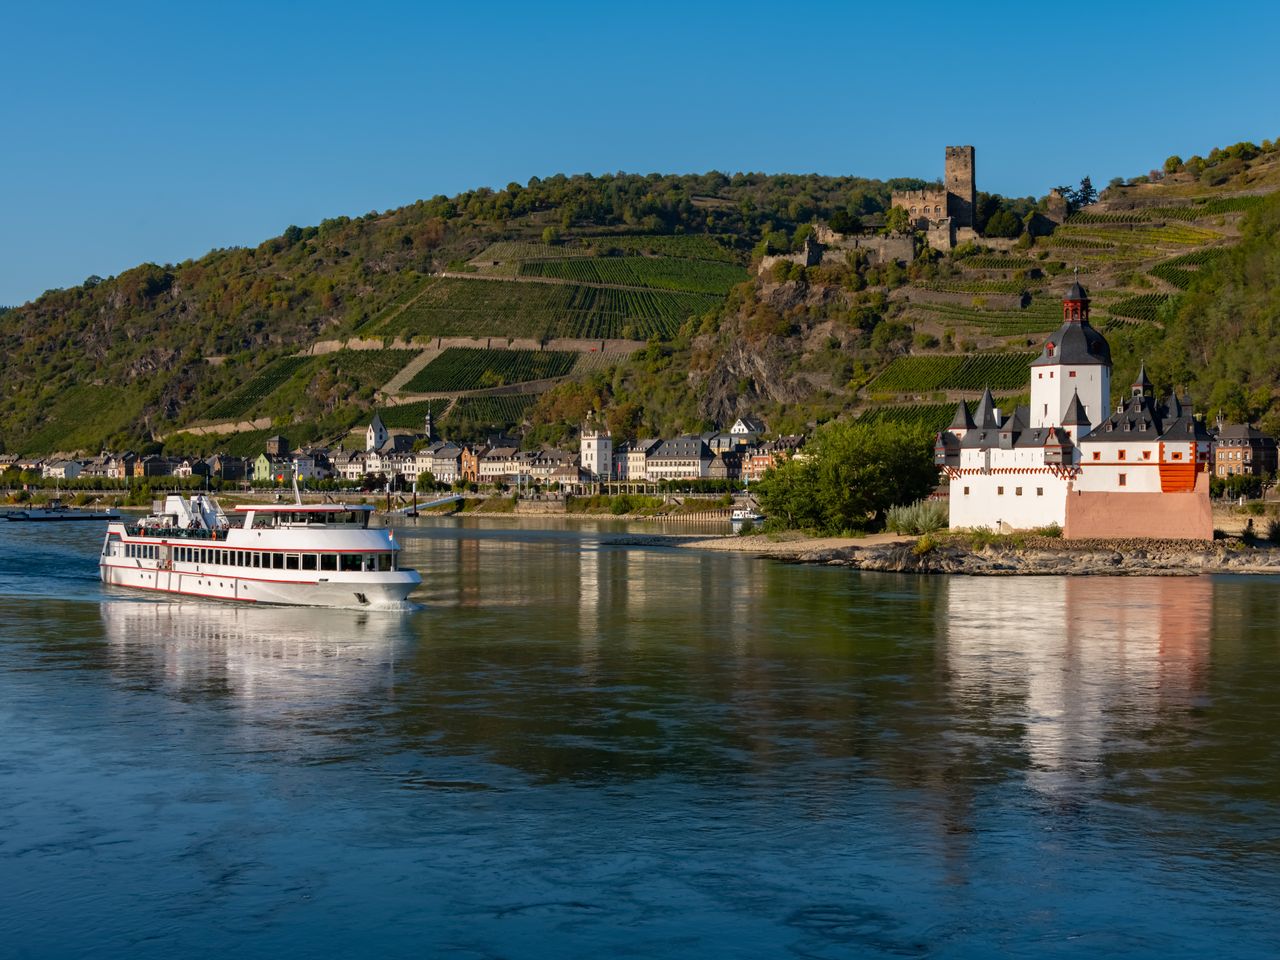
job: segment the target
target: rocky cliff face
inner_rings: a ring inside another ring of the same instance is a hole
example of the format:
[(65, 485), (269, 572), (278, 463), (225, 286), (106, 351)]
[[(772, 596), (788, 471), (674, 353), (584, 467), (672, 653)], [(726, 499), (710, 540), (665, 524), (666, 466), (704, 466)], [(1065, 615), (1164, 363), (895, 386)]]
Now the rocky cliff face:
[(744, 302), (722, 322), (717, 332), (700, 336), (693, 341), (694, 360), (689, 373), (689, 384), (698, 397), (699, 413), (710, 420), (727, 424), (742, 415), (759, 413), (762, 403), (783, 405), (808, 400), (821, 391), (842, 391), (848, 379), (848, 357), (858, 348), (859, 331), (837, 318), (847, 314), (848, 304), (843, 291), (835, 287), (792, 283), (760, 285), (753, 299)]

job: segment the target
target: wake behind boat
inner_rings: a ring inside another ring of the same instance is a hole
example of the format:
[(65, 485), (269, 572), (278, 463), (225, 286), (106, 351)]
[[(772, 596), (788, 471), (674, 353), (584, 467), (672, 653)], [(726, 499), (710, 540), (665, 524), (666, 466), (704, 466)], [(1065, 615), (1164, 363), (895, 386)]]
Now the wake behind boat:
[(175, 494), (153, 504), (153, 513), (132, 527), (121, 521), (108, 526), (100, 560), (100, 575), (105, 584), (193, 596), (257, 603), (324, 606), (386, 605), (404, 601), (422, 579), (416, 571), (398, 567), (400, 547), (389, 530), (368, 528), (373, 508), (366, 505), (240, 505), (230, 519), (212, 497), (202, 494), (186, 498)]

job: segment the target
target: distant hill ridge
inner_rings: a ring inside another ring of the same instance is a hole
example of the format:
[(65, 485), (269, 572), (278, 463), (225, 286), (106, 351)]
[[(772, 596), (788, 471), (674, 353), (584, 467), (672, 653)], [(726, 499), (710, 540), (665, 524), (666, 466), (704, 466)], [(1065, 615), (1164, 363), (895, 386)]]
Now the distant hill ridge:
[[(623, 409), (619, 427), (670, 433), (749, 411), (791, 427), (887, 402), (925, 406), (942, 387), (882, 379), (894, 356), (1022, 350), (1053, 323), (1056, 285), (1077, 266), (1094, 293), (1097, 317), (1111, 327), (1147, 329), (1169, 311), (1240, 242), (1242, 222), (1280, 182), (1276, 151), (1269, 142), (1260, 148), (1173, 167), (1163, 180), (1119, 186), (1026, 249), (994, 254), (970, 249), (881, 270), (862, 263), (752, 279), (751, 263), (765, 253), (797, 248), (815, 220), (872, 228), (884, 218), (892, 190), (922, 188), (924, 181), (786, 175), (557, 177), (426, 200), (391, 211), (291, 228), (256, 247), (218, 250), (181, 264), (147, 264), (0, 312), (8, 387), (0, 401), (0, 447), (26, 452), (153, 448), (160, 435), (170, 450), (212, 449), (226, 437), (183, 435), (184, 425), (271, 417), (300, 440), (339, 434), (398, 397), (382, 392), (444, 382), (458, 395), (519, 382), (526, 371), (547, 388), (538, 402), (462, 409), (519, 411), (534, 438), (557, 438), (591, 405)], [(588, 348), (572, 365), (517, 352), (502, 360), (458, 355), (431, 374), (398, 375), (412, 364), (429, 371), (438, 361), (423, 355), (441, 335), (541, 342), (556, 337), (653, 343), (630, 359)], [(314, 342), (353, 339), (399, 340), (399, 349), (338, 351), (304, 358)], [(504, 426), (457, 419), (455, 432)], [(891, 399), (874, 382), (896, 384)]]

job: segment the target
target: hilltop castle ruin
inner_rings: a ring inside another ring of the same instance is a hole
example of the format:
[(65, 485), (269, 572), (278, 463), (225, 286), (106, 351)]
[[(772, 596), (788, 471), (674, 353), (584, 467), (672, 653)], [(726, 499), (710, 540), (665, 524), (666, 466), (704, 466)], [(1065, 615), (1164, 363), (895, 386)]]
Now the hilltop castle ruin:
[(976, 198), (975, 149), (970, 145), (945, 147), (944, 186), (907, 191), (896, 191), (891, 194), (891, 206), (903, 208), (909, 213), (913, 226), (926, 233), (929, 244), (936, 249), (949, 250), (962, 242), (976, 240), (978, 236), (975, 227)]

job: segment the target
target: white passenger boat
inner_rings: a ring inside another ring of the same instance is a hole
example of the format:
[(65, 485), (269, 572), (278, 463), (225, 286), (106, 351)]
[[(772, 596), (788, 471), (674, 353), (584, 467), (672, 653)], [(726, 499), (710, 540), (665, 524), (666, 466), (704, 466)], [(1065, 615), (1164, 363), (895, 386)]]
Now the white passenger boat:
[(211, 497), (202, 494), (186, 498), (174, 494), (154, 505), (153, 513), (134, 526), (115, 521), (108, 526), (100, 560), (100, 575), (105, 584), (176, 594), (244, 602), (320, 606), (381, 606), (403, 602), (422, 579), (416, 571), (398, 566), (399, 545), (388, 529), (369, 529), (372, 507), (365, 505), (327, 504), (240, 505), (231, 519)]

